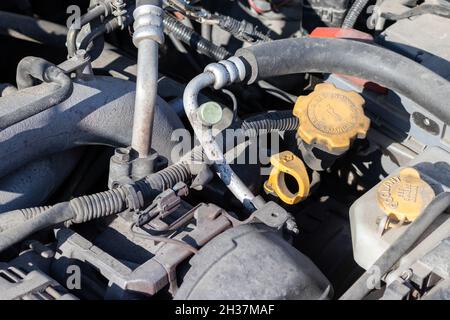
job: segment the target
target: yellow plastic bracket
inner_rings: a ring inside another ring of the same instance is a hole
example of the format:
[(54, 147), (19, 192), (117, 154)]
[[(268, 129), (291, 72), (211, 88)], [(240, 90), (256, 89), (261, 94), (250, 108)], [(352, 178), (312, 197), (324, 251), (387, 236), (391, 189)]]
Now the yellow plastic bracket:
[[(264, 188), (266, 192), (276, 195), (284, 202), (291, 205), (296, 204), (303, 200), (309, 195), (310, 183), (306, 168), (303, 162), (290, 151), (285, 151), (278, 154), (273, 155), (270, 160), (273, 167), (271, 172), (269, 178), (264, 185)], [(286, 174), (291, 175), (297, 182), (298, 186), (298, 190), (295, 194), (290, 191), (286, 185), (285, 176)]]

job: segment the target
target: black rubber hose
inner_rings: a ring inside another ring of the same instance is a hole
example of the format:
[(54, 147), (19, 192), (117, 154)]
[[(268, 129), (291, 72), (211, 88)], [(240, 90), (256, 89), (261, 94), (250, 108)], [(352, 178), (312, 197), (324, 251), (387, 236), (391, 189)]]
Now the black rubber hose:
[[(3, 230), (0, 234), (0, 252), (21, 241), (39, 231), (57, 224), (65, 222), (72, 223), (82, 223), (122, 212), (126, 207), (127, 196), (126, 188), (119, 188), (87, 196), (72, 199), (68, 202), (59, 203), (51, 207), (41, 207), (29, 209), (17, 210), (6, 213), (11, 219), (11, 215), (16, 213), (22, 215), (16, 218), (23, 219), (31, 218), (6, 230), (7, 226), (0, 226)], [(33, 213), (29, 216), (23, 216), (23, 212), (25, 210)]]
[(412, 100), (446, 123), (450, 125), (450, 109), (448, 104), (450, 99), (450, 82), (421, 65), (401, 55), (384, 48), (375, 45), (347, 39), (298, 38), (300, 39), (286, 39), (269, 42), (238, 50), (236, 54), (245, 60), (248, 66), (249, 84), (259, 79), (291, 74), (304, 73), (334, 73), (350, 75), (371, 81), (391, 89), (400, 94)]
[(170, 33), (172, 34), (181, 41), (188, 45), (200, 53), (205, 55), (215, 60), (222, 60), (227, 58), (231, 55), (225, 48), (217, 46), (211, 42), (202, 37), (198, 33), (193, 30), (166, 13), (165, 12), (163, 20), (164, 28), (165, 33)]
[[(216, 61), (224, 60), (232, 55), (226, 48), (216, 45), (180, 22), (171, 16), (165, 13), (164, 18), (164, 29), (166, 34), (171, 34), (178, 39), (203, 54)], [(270, 94), (282, 99), (287, 100), (291, 99), (291, 102), (295, 101), (296, 97), (295, 98), (291, 95), (265, 81), (260, 81), (259, 86)], [(270, 41), (271, 39), (267, 36), (262, 41)]]
[[(91, 30), (91, 32), (84, 37), (81, 41), (79, 47), (80, 50), (87, 50), (90, 44), (95, 40), (101, 36), (105, 35), (103, 34), (108, 34), (117, 29), (120, 27), (118, 18), (116, 17), (104, 22), (100, 25)], [(125, 27), (128, 27), (131, 21), (131, 19), (127, 18), (129, 19), (125, 19), (124, 24)]]
[(26, 57), (19, 62), (17, 69), (17, 85), (20, 90), (33, 86), (35, 79), (48, 83), (54, 84), (56, 88), (37, 100), (30, 104), (14, 110), (14, 111), (3, 114), (0, 109), (0, 131), (8, 127), (39, 113), (65, 100), (72, 93), (73, 87), (71, 79), (59, 68), (43, 59), (34, 57)]
[[(16, 74), (16, 78), (17, 88), (20, 90), (31, 87), (35, 84), (36, 79), (42, 81), (49, 82), (53, 82), (62, 86), (67, 85), (68, 82), (71, 83), (69, 77), (65, 75), (62, 70), (58, 68), (53, 64), (41, 58), (37, 57), (30, 56), (22, 59), (17, 66)], [(63, 75), (59, 74), (63, 73)]]
[(73, 213), (73, 217), (69, 220), (72, 223), (78, 224), (119, 213), (125, 210), (126, 206), (127, 192), (125, 188), (120, 187), (114, 189), (86, 196), (82, 196), (71, 200), (68, 202)]
[(103, 4), (100, 4), (90, 10), (85, 14), (80, 17), (79, 26), (75, 23), (71, 25), (68, 31), (67, 36), (66, 44), (68, 51), (68, 56), (73, 57), (77, 51), (77, 47), (76, 43), (77, 37), (82, 27), (103, 15), (106, 14), (106, 10), (107, 6)]
[[(52, 207), (39, 207), (10, 211), (0, 215), (0, 252), (5, 249), (38, 231), (58, 223), (69, 221), (73, 223), (82, 223), (122, 212), (127, 206), (127, 189), (123, 187), (110, 190), (92, 195), (79, 197)], [(189, 182), (194, 175), (188, 163), (179, 162), (148, 176), (137, 182), (136, 186), (142, 194), (147, 202), (159, 193), (173, 187), (179, 182)], [(298, 126), (298, 120), (290, 110), (271, 112), (257, 115), (244, 120), (240, 125), (246, 135), (253, 136), (274, 131), (283, 131), (296, 130)], [(192, 152), (201, 154), (200, 148), (195, 148)]]
[(371, 290), (370, 286), (368, 285), (370, 278), (377, 274), (381, 276), (385, 275), (392, 267), (407, 251), (420, 237), (426, 230), (450, 205), (450, 192), (446, 192), (438, 195), (423, 211), (419, 216), (377, 260), (349, 289), (341, 296), (340, 300), (359, 300), (364, 298)]
[[(95, 40), (99, 37), (105, 35), (103, 34), (108, 34), (120, 28), (124, 29), (130, 25), (133, 21), (133, 13), (136, 7), (134, 4), (130, 4), (130, 5), (126, 7), (126, 11), (121, 17), (123, 20), (123, 25), (119, 25), (119, 17), (114, 17), (104, 21), (98, 26), (94, 27), (84, 38), (80, 40), (80, 45), (79, 43), (78, 49), (83, 50), (87, 50), (88, 46)], [(159, 0), (150, 1), (150, 2), (159, 3)]]
[[(267, 134), (273, 132), (277, 132), (294, 131), (298, 129), (299, 124), (299, 120), (293, 115), (291, 110), (286, 110), (282, 111), (273, 111), (257, 114), (244, 120), (238, 125), (238, 129), (242, 130), (241, 134), (248, 138), (256, 137), (263, 134)], [(181, 157), (190, 163), (199, 163), (208, 159), (201, 146), (199, 144), (187, 154)]]
[(347, 13), (345, 18), (342, 24), (342, 28), (353, 28), (358, 18), (361, 14), (366, 5), (368, 4), (369, 0), (356, 0), (351, 7)]

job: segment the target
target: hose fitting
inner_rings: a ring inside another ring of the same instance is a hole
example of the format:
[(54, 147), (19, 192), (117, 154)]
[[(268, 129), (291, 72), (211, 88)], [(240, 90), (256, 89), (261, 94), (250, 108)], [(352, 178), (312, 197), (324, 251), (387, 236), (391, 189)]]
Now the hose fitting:
[(214, 89), (218, 90), (230, 84), (243, 81), (245, 79), (246, 71), (245, 66), (243, 62), (240, 58), (236, 57), (231, 57), (231, 58), (207, 65), (204, 70), (205, 72), (209, 72), (213, 74), (215, 79), (213, 85)]
[(161, 45), (164, 43), (163, 22), (163, 16), (164, 12), (163, 9), (155, 5), (145, 4), (146, 5), (137, 6), (133, 13), (135, 21), (133, 25), (134, 31), (133, 38), (133, 42), (136, 47), (138, 47), (140, 42), (144, 39), (149, 39), (155, 41)]

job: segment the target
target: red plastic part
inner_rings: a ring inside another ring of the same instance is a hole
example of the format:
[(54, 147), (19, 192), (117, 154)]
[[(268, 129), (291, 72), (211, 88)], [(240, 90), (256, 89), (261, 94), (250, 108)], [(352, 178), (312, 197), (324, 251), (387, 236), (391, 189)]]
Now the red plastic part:
[(373, 41), (373, 37), (369, 34), (358, 30), (353, 29), (349, 29), (326, 27), (319, 27), (314, 29), (310, 35), (310, 37), (315, 38), (342, 38), (351, 39), (366, 40)]

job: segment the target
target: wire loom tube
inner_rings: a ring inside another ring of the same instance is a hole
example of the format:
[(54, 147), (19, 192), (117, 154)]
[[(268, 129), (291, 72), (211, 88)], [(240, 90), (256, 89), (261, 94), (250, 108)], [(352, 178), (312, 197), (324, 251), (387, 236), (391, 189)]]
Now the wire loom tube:
[(257, 115), (246, 119), (242, 122), (240, 127), (244, 132), (245, 136), (252, 137), (259, 136), (257, 135), (279, 131), (293, 131), (298, 129), (299, 123), (299, 119), (292, 115), (292, 110), (287, 110), (283, 111), (270, 112)]
[(299, 39), (286, 39), (260, 44), (240, 50), (235, 54), (247, 63), (248, 84), (252, 83), (259, 79), (291, 74), (304, 73), (336, 73), (349, 75), (365, 79), (387, 87), (407, 97), (447, 124), (450, 124), (450, 110), (448, 103), (450, 96), (450, 82), (417, 63), (401, 55), (377, 46), (361, 42), (344, 39), (333, 39), (303, 38)]
[[(444, 212), (450, 205), (450, 192), (446, 192), (440, 194), (425, 208), (421, 214), (405, 231), (377, 260), (370, 269), (369, 269), (341, 296), (340, 300), (355, 300), (364, 298), (369, 293), (370, 289), (368, 285), (370, 279), (374, 274), (385, 275), (389, 270), (407, 251), (419, 238), (438, 216)], [(377, 273), (370, 272), (372, 271)]]
[(358, 18), (361, 14), (364, 8), (368, 3), (368, 0), (356, 0), (353, 4), (351, 8), (349, 10), (346, 16), (342, 25), (342, 28), (353, 28)]
[(222, 60), (230, 56), (230, 54), (225, 48), (217, 46), (211, 42), (205, 39), (193, 30), (189, 28), (168, 14), (165, 13), (163, 19), (165, 32), (173, 34), (174, 36), (200, 53), (212, 58), (216, 60)]
[(28, 236), (32, 234), (49, 226), (61, 223), (70, 219), (73, 218), (73, 213), (69, 208), (69, 203), (65, 202), (56, 205), (48, 209), (39, 215), (35, 218), (28, 220), (14, 228), (6, 230), (0, 233), (0, 252), (1, 252), (16, 243), (24, 239)]
[[(9, 216), (9, 221), (14, 220), (10, 215), (17, 215), (18, 224), (6, 226), (1, 225), (0, 228), (4, 231), (0, 233), (0, 252), (38, 231), (63, 222), (76, 223), (83, 223), (122, 212), (128, 205), (127, 200), (128, 190), (125, 186), (91, 195), (75, 198), (67, 202), (60, 203), (50, 207), (42, 207), (18, 210), (4, 213)], [(177, 183), (181, 181), (187, 181), (192, 178), (192, 174), (187, 164), (181, 163), (177, 163), (157, 173), (151, 175), (137, 182), (134, 188), (141, 192), (145, 200), (151, 199), (153, 195), (172, 187)]]

